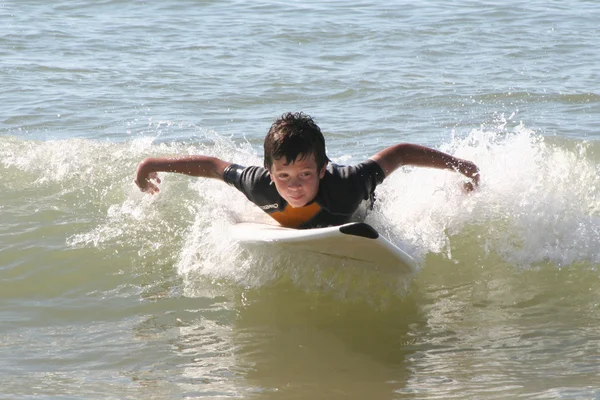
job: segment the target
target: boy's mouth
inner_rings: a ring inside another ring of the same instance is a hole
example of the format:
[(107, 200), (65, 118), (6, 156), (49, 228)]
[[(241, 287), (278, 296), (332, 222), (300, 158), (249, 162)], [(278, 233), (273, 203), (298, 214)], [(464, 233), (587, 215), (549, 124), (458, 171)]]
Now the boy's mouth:
[(297, 207), (305, 205), (305, 196), (302, 194), (293, 194), (295, 195), (290, 194), (288, 197), (288, 201), (292, 206)]

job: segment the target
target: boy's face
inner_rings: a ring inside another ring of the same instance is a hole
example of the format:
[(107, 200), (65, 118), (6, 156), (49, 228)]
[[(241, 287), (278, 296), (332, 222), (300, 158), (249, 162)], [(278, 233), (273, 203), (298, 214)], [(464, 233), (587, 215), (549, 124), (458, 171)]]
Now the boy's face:
[(313, 154), (310, 154), (307, 158), (301, 155), (294, 161), (288, 163), (287, 158), (274, 159), (270, 171), (271, 178), (274, 183), (279, 194), (293, 207), (301, 207), (305, 205), (316, 197), (319, 187), (319, 181), (325, 175), (326, 165), (319, 171)]

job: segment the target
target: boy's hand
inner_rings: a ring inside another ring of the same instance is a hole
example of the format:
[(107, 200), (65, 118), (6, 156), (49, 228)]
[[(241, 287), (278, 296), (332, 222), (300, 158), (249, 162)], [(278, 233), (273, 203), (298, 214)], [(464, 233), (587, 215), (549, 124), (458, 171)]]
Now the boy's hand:
[(139, 188), (143, 192), (147, 192), (151, 194), (155, 194), (161, 190), (156, 186), (162, 182), (158, 176), (157, 172), (152, 172), (148, 173), (145, 171), (143, 163), (139, 163), (136, 173), (136, 177), (134, 181)]
[(470, 161), (465, 160), (461, 160), (458, 164), (458, 169), (457, 167), (458, 172), (471, 179), (471, 181), (463, 183), (463, 187), (464, 191), (468, 193), (474, 190), (479, 185), (480, 175), (478, 167), (474, 163)]

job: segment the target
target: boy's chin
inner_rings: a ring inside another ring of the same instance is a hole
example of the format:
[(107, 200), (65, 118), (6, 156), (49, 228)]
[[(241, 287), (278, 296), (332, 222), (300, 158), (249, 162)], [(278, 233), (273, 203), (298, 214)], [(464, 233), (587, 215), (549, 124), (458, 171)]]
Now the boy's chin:
[(296, 208), (303, 207), (308, 203), (304, 198), (302, 199), (295, 200), (293, 199), (286, 199), (287, 202), (291, 207)]

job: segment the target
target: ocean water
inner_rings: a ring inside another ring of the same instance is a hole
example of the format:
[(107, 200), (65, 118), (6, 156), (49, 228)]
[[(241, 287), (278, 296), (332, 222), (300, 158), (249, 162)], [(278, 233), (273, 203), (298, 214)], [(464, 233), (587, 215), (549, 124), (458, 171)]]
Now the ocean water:
[[(590, 0), (421, 2), (305, 1), (298, 5), (277, 1), (72, 1), (8, 0), (0, 5), (0, 399), (179, 399), (183, 398), (314, 399), (600, 399), (600, 96), (599, 3)], [(163, 174), (160, 195), (143, 195), (132, 182), (137, 162), (148, 156), (208, 154), (246, 165), (260, 163), (262, 140), (274, 118), (289, 110), (310, 113), (325, 132), (329, 157), (340, 164), (358, 162), (397, 142), (421, 143), (476, 162), (482, 171), (481, 188), (468, 196), (460, 191), (461, 177), (446, 171), (403, 167), (377, 188), (378, 203), (366, 220), (418, 259), (418, 272), (408, 281), (314, 257), (272, 249), (247, 249), (227, 238), (236, 221), (265, 219), (263, 213), (222, 182)]]

